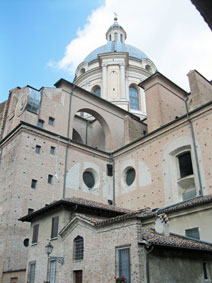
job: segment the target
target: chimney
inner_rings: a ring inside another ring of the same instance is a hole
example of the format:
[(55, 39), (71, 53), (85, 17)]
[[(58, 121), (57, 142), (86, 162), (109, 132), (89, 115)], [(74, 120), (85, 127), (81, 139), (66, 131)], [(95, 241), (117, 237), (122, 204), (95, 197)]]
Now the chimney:
[(155, 232), (156, 232), (167, 237), (168, 237), (170, 233), (169, 232), (169, 221), (167, 216), (164, 212), (163, 214), (161, 214), (156, 217), (155, 224)]

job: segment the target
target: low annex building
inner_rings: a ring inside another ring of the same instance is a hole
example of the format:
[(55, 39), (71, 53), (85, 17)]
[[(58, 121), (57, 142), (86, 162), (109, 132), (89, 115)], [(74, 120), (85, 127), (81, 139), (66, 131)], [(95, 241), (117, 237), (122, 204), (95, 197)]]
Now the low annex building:
[[(20, 219), (22, 221), (31, 222), (31, 235), (32, 243), (29, 249), (27, 275), (27, 281), (36, 283), (45, 281), (56, 282), (115, 282), (114, 278), (124, 276), (127, 282), (201, 282), (210, 282), (212, 262), (211, 256), (212, 252), (212, 244), (170, 233), (168, 229), (168, 219), (163, 213), (157, 217), (155, 229), (143, 227), (143, 219), (148, 211), (127, 211), (120, 208), (81, 199), (73, 198), (54, 202)], [(51, 248), (50, 254), (44, 253), (47, 247)]]

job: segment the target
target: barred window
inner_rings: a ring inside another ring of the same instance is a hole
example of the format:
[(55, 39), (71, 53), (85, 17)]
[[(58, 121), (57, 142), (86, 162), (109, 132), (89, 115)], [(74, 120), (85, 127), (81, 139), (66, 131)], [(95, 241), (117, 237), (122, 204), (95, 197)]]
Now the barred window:
[(83, 237), (77, 236), (74, 240), (74, 260), (81, 260), (83, 259), (84, 249), (84, 242)]

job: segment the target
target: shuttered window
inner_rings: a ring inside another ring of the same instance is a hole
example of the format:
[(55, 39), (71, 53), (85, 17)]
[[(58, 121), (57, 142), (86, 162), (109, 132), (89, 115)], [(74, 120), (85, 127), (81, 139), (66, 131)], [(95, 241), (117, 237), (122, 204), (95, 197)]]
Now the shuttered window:
[(30, 283), (34, 283), (35, 281), (35, 272), (36, 262), (31, 262), (29, 263), (28, 274), (28, 282)]
[(51, 238), (56, 238), (58, 235), (58, 230), (59, 220), (59, 216), (56, 216), (52, 218), (52, 225), (51, 234)]
[(124, 276), (126, 278), (126, 282), (129, 283), (130, 283), (130, 249), (128, 248), (119, 248), (118, 251), (118, 275), (119, 277)]
[(32, 240), (32, 244), (34, 244), (38, 242), (38, 236), (39, 228), (39, 224), (37, 224), (33, 226), (33, 231)]

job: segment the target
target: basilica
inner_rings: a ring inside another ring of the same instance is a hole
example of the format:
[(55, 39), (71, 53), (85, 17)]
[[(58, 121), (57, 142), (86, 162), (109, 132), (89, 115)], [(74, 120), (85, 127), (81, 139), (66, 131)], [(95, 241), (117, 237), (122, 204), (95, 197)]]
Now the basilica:
[(33, 86), (17, 87), (10, 91), (8, 100), (0, 104), (0, 233), (2, 241), (0, 243), (0, 283), (37, 283), (44, 282), (59, 283), (67, 282), (82, 283), (125, 282), (129, 283), (190, 282), (212, 282), (212, 230), (211, 226), (212, 208), (212, 125), (212, 84), (196, 70), (188, 71), (190, 89), (189, 93), (160, 73), (152, 60), (141, 50), (127, 43), (127, 33), (115, 17), (113, 23), (106, 32), (106, 44), (95, 49), (78, 65), (73, 82), (62, 79), (58, 80), (52, 88), (44, 87), (36, 90)]

